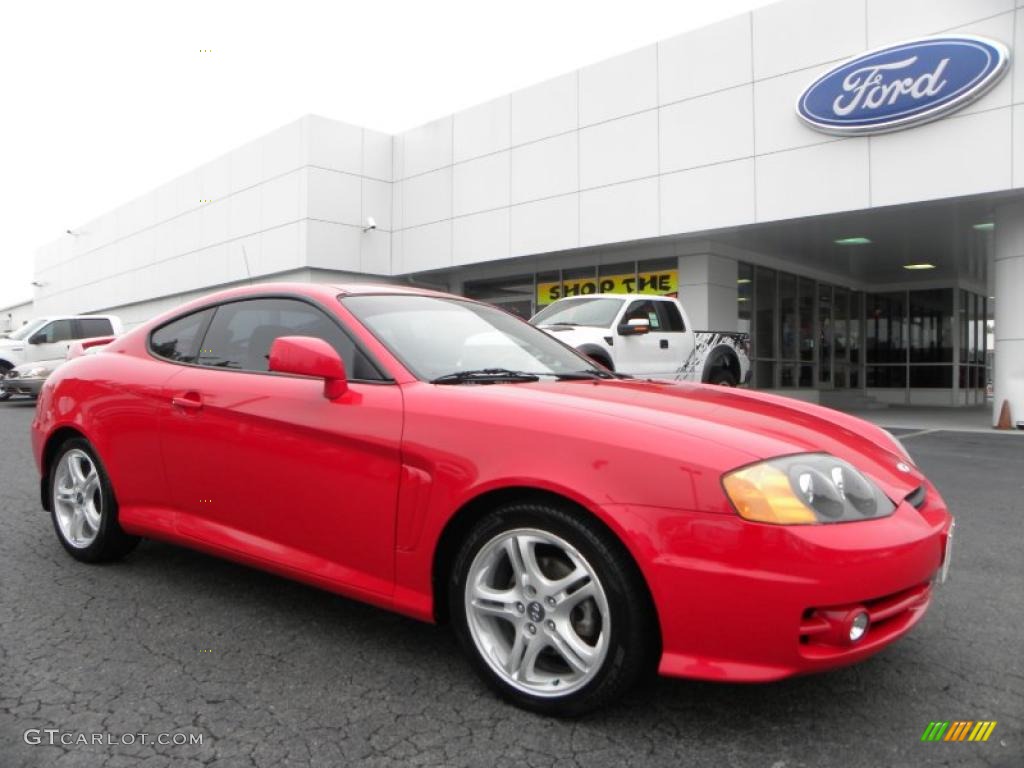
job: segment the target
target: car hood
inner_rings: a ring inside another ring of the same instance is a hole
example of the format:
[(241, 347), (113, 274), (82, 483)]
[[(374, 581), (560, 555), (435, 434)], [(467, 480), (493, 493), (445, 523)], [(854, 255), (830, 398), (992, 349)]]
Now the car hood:
[[(609, 439), (614, 440), (616, 432), (625, 428), (624, 421), (691, 438), (684, 441), (683, 450), (692, 451), (692, 446), (710, 442), (731, 449), (727, 454), (740, 459), (731, 466), (713, 467), (720, 472), (768, 458), (806, 452), (826, 452), (846, 460), (874, 479), (890, 498), (900, 501), (924, 482), (923, 474), (892, 447), (886, 432), (872, 424), (843, 413), (794, 399), (746, 390), (696, 384), (639, 380), (605, 380), (597, 381), (545, 381), (524, 384), (468, 385), (457, 387), (473, 397), (494, 400), (493, 407), (538, 407), (587, 415), (587, 421), (606, 419)], [(675, 440), (666, 440), (666, 448), (679, 444)]]

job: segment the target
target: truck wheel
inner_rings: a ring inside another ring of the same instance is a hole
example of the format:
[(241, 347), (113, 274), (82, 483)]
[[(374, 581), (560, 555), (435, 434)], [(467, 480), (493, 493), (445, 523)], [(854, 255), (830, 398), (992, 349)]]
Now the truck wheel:
[(709, 384), (731, 387), (735, 387), (739, 384), (732, 372), (725, 368), (719, 368), (711, 372), (708, 381)]

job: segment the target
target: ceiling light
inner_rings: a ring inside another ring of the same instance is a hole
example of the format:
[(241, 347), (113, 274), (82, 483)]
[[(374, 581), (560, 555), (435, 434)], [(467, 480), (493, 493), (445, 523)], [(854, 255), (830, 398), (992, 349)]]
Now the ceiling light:
[(869, 238), (860, 236), (853, 237), (841, 238), (834, 240), (835, 244), (843, 246), (850, 246), (871, 244), (872, 242)]
[(738, 297), (737, 300), (739, 302), (747, 302), (749, 298), (745, 297)]
[(992, 231), (994, 228), (994, 222), (982, 222), (973, 225), (973, 229), (981, 231)]
[(907, 264), (903, 266), (904, 269), (909, 270), (928, 270), (936, 268), (934, 264), (926, 263), (915, 263), (913, 264)]
[(740, 278), (737, 280), (737, 284), (741, 285), (745, 284), (749, 284), (752, 282), (750, 278)]

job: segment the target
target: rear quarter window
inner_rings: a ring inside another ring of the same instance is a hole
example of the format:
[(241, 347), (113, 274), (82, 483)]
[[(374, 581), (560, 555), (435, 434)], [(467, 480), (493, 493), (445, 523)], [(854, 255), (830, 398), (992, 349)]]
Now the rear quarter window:
[(150, 349), (156, 356), (176, 362), (194, 363), (198, 360), (199, 344), (214, 310), (209, 308), (171, 321), (153, 331), (150, 337)]

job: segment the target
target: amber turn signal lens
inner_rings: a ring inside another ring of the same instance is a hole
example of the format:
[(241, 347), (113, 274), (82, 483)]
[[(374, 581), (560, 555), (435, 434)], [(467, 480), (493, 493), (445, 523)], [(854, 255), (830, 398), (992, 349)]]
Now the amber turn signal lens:
[(726, 492), (740, 516), (750, 521), (779, 524), (812, 524), (817, 522), (815, 514), (794, 492), (786, 472), (769, 464), (759, 464), (735, 471), (723, 477), (723, 484)]

